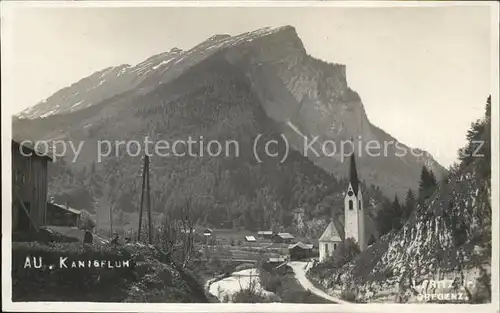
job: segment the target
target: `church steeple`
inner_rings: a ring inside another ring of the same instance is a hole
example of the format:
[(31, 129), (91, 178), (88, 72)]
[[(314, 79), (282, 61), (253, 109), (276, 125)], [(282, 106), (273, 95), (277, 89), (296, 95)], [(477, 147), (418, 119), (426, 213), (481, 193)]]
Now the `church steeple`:
[(350, 163), (350, 178), (349, 176), (351, 186), (352, 186), (354, 194), (357, 195), (358, 195), (359, 185), (359, 181), (356, 167), (355, 158), (355, 153), (353, 153), (351, 154)]
[(358, 244), (362, 252), (366, 248), (364, 212), (363, 203), (363, 197), (360, 188), (361, 188), (356, 166), (355, 156), (353, 152), (350, 158), (349, 177), (349, 185), (344, 200), (345, 224), (345, 238), (353, 238)]

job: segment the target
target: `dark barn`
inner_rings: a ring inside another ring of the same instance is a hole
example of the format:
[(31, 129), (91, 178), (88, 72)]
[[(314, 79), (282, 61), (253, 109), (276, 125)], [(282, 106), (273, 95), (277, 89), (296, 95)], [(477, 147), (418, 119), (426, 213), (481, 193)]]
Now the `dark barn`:
[(275, 243), (292, 243), (294, 239), (294, 236), (289, 233), (275, 233), (272, 238), (272, 241)]
[(47, 193), (48, 189), (47, 174), (48, 162), (53, 160), (50, 156), (37, 152), (31, 147), (12, 140), (12, 231), (25, 231), (35, 229), (46, 224)]
[(80, 211), (70, 207), (67, 204), (66, 206), (53, 203), (47, 203), (47, 215), (46, 224), (54, 226), (61, 226), (78, 227), (80, 223), (80, 219), (81, 213)]
[(299, 242), (297, 243), (289, 246), (289, 251), (290, 259), (293, 261), (300, 260), (308, 258), (312, 256), (312, 253), (313, 245), (307, 244), (301, 243), (303, 242)]

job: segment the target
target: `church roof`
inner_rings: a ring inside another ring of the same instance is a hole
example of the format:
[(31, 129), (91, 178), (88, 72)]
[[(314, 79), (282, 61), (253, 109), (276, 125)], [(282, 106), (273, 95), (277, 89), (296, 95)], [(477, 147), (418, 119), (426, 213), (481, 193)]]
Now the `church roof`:
[(351, 153), (350, 168), (350, 174), (349, 172), (350, 178), (350, 183), (353, 189), (353, 191), (356, 196), (358, 195), (359, 185), (360, 183), (358, 178), (355, 160), (355, 153), (353, 153), (352, 155)]
[(342, 240), (337, 229), (333, 220), (332, 219), (319, 239), (319, 241), (342, 241)]

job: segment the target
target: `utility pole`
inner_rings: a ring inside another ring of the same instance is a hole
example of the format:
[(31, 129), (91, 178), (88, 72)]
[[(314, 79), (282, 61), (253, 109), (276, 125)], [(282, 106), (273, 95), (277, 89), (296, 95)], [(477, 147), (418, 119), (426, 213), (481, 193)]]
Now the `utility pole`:
[(142, 226), (142, 219), (144, 199), (144, 194), (146, 191), (146, 201), (148, 221), (148, 240), (151, 245), (153, 241), (153, 237), (152, 230), (153, 232), (152, 222), (151, 201), (149, 171), (149, 156), (145, 154), (144, 159), (144, 164), (142, 177), (141, 200), (139, 218), (139, 222), (137, 240), (140, 241), (141, 230)]
[(149, 158), (146, 154), (145, 156), (145, 160), (146, 164), (145, 169), (146, 167), (146, 183), (147, 195), (146, 202), (147, 200), (148, 218), (148, 227), (149, 243), (151, 244), (153, 243), (153, 239), (152, 232), (153, 231), (152, 224), (151, 200), (150, 187), (150, 179), (149, 162)]
[(109, 238), (112, 239), (113, 237), (113, 212), (112, 205), (113, 204), (109, 203), (109, 207), (110, 221), (110, 234)]
[(96, 206), (96, 223), (95, 228), (94, 230), (96, 234), (98, 234), (99, 224), (99, 212), (100, 206), (98, 203)]
[(140, 241), (141, 230), (142, 222), (143, 205), (144, 201), (145, 184), (146, 180), (146, 172), (147, 160), (146, 162), (147, 156), (145, 156), (144, 159), (144, 164), (142, 176), (141, 195), (140, 209), (139, 216), (138, 232), (137, 237), (137, 241)]

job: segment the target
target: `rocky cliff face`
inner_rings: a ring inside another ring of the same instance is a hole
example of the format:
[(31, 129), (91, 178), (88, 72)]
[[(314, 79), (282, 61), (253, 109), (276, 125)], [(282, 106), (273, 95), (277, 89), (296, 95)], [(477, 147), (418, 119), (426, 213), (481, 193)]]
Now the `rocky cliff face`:
[[(281, 130), (287, 137), (295, 148), (325, 170), (335, 173), (343, 172), (345, 157), (341, 152), (342, 142), (354, 140), (356, 152), (360, 159), (360, 175), (367, 183), (377, 185), (389, 195), (395, 192), (401, 195), (409, 188), (415, 188), (419, 177), (421, 166), (425, 165), (440, 177), (445, 171), (427, 152), (419, 150), (412, 150), (369, 122), (359, 95), (347, 86), (345, 65), (325, 63), (308, 55), (294, 28), (285, 27), (268, 35), (249, 41), (225, 52), (225, 57), (243, 71), (249, 79), (268, 116), (281, 125)], [(369, 155), (366, 148), (368, 142), (379, 146), (378, 155)], [(345, 154), (352, 152), (352, 146), (346, 145)], [(308, 149), (307, 144), (312, 142), (314, 151)], [(398, 152), (398, 145), (408, 153)], [(336, 148), (331, 147), (334, 142)]]
[[(203, 119), (178, 119), (170, 124), (178, 127), (151, 128), (158, 116), (158, 109), (163, 108), (166, 113), (174, 102), (189, 101), (202, 90), (206, 90), (205, 98), (216, 89), (217, 97), (243, 87), (254, 111), (256, 106), (265, 113), (256, 118), (270, 125), (278, 133), (283, 133), (296, 151), (303, 156), (305, 143), (314, 141), (313, 147), (319, 154), (309, 151), (306, 157), (322, 169), (339, 177), (347, 175), (346, 166), (339, 152), (332, 154), (325, 142), (336, 142), (338, 151), (342, 140), (376, 141), (383, 147), (386, 141), (392, 141), (384, 155), (377, 157), (366, 156), (362, 151), (358, 166), (361, 179), (370, 185), (376, 185), (391, 198), (395, 192), (401, 194), (409, 188), (415, 189), (423, 163), (428, 166), (439, 176), (446, 171), (427, 153), (419, 157), (408, 153), (403, 156), (395, 155), (395, 139), (370, 123), (367, 117), (359, 95), (347, 86), (345, 65), (325, 63), (308, 55), (294, 28), (286, 26), (275, 29), (264, 29), (235, 36), (221, 35), (214, 36), (187, 51), (176, 49), (150, 58), (135, 66), (123, 65), (98, 72), (53, 95), (43, 102), (21, 113), (14, 121), (14, 132), (23, 137), (34, 139), (51, 139), (94, 140), (127, 134), (127, 139), (139, 138), (145, 134), (154, 132), (156, 137), (183, 133), (180, 129), (198, 129), (197, 133), (205, 127)], [(197, 106), (184, 104), (185, 114), (196, 116), (199, 111), (209, 115), (218, 111), (217, 107), (208, 107), (212, 101), (208, 98)], [(232, 123), (237, 123), (252, 116), (245, 113), (248, 109), (240, 105), (230, 108)], [(84, 147), (82, 164), (88, 164), (95, 160), (95, 150)], [(225, 121), (216, 117), (214, 121), (220, 131), (227, 125)], [(149, 115), (136, 112), (156, 112)], [(222, 87), (217, 87), (222, 76)], [(172, 116), (162, 116), (170, 121)], [(248, 133), (247, 139), (255, 135)]]

